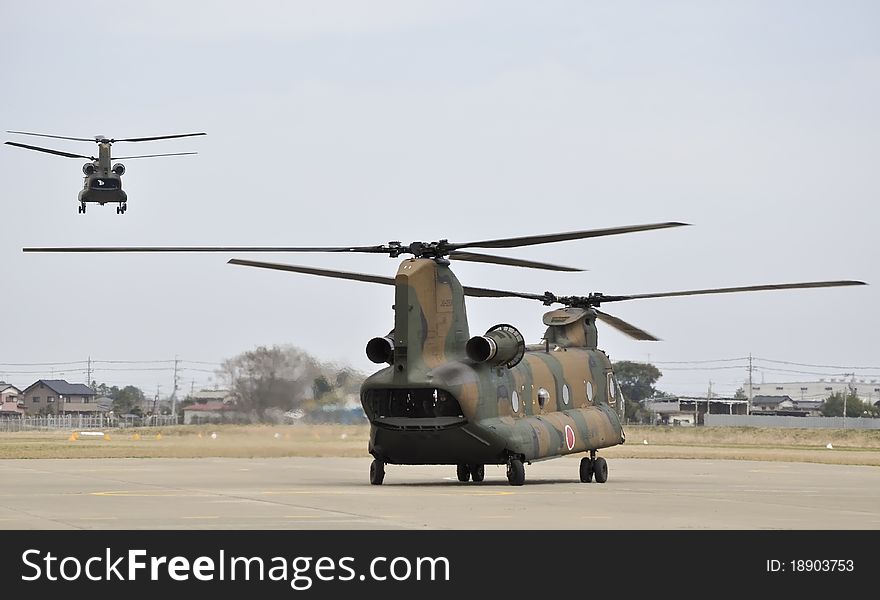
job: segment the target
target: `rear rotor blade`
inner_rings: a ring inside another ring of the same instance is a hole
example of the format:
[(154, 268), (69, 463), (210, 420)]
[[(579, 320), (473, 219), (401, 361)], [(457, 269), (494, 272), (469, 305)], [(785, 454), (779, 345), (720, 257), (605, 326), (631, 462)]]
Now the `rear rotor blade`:
[[(286, 264), (272, 263), (239, 259), (229, 259), (228, 264), (255, 267), (314, 275), (325, 277), (388, 285), (395, 285), (395, 278), (360, 273), (323, 269)], [(478, 297), (516, 297), (529, 299), (544, 300), (544, 296), (499, 290), (463, 286), (464, 295)]]
[(487, 240), (474, 242), (450, 244), (450, 248), (455, 249), (467, 247), (486, 248), (510, 248), (572, 240), (615, 235), (634, 232), (685, 226), (690, 224), (678, 222), (661, 223), (578, 231), (563, 233), (549, 234), (501, 239)]
[(465, 261), (496, 264), (557, 271), (572, 272), (582, 272), (582, 269), (540, 262), (470, 252), (453, 251), (448, 254), (449, 259)]
[(200, 136), (206, 135), (205, 131), (197, 133), (179, 134), (171, 135), (155, 136), (145, 137), (112, 139), (111, 142), (136, 142), (157, 140), (166, 139)]
[(125, 160), (145, 158), (156, 157), (174, 156), (189, 155), (193, 155), (198, 153), (196, 152), (182, 152), (180, 153), (170, 153), (158, 154), (144, 155), (121, 157), (113, 157), (114, 160)]
[(813, 288), (834, 287), (862, 285), (866, 285), (866, 282), (850, 280), (840, 280), (838, 281), (829, 281), (807, 282), (784, 284), (775, 284), (693, 290), (659, 293), (616, 296), (609, 296), (599, 295), (595, 298), (601, 302), (607, 302), (637, 299), (659, 298), (698, 295), (760, 291)]
[(394, 278), (357, 273), (300, 266), (238, 259), (229, 259), (228, 264), (238, 265), (301, 273), (326, 277), (389, 285), (394, 285)]
[(81, 155), (50, 149), (12, 142), (7, 141), (5, 144), (13, 146), (37, 151), (69, 158), (80, 158), (90, 160), (96, 160), (95, 157)]
[(645, 331), (619, 318), (604, 312), (594, 309), (596, 313), (597, 318), (612, 327), (634, 339), (642, 341), (660, 341), (660, 339)]
[(7, 129), (7, 133), (44, 137), (50, 138), (71, 140), (78, 141), (83, 141), (96, 142), (95, 138), (84, 138), (63, 136), (46, 134), (35, 133), (18, 131), (8, 131)]
[(209, 252), (226, 253), (249, 252), (315, 252), (346, 253), (350, 252), (385, 253), (382, 247), (251, 247), (208, 247), (185, 246), (181, 247), (45, 247), (23, 248), (23, 252), (60, 253), (164, 253)]

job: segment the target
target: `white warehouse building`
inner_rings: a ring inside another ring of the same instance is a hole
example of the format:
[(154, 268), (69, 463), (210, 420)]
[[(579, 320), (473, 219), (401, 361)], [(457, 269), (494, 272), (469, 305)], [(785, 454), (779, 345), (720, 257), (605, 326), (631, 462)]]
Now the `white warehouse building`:
[(760, 396), (787, 396), (796, 401), (823, 400), (835, 393), (848, 392), (851, 388), (855, 388), (858, 398), (871, 404), (880, 401), (880, 379), (825, 377), (817, 381), (803, 382), (786, 382), (782, 383), (752, 382), (751, 391), (748, 381), (744, 385), (744, 391), (749, 397)]

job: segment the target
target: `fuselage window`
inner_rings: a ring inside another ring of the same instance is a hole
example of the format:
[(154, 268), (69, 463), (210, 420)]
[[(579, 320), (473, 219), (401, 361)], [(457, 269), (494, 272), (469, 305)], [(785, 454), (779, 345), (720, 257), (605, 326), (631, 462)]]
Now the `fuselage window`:
[(567, 384), (563, 384), (562, 392), (562, 396), (564, 404), (568, 405), (570, 401), (570, 392), (569, 388)]
[(542, 387), (543, 388), (539, 388), (537, 398), (538, 396), (538, 401), (539, 405), (543, 410), (545, 403), (549, 400), (550, 396), (549, 391)]
[(609, 373), (607, 378), (608, 400), (609, 404), (615, 405), (617, 396), (617, 386), (613, 374)]
[(511, 396), (511, 406), (514, 413), (519, 413), (519, 398), (518, 394), (514, 389)]
[(587, 381), (585, 385), (586, 385), (586, 391), (588, 402), (592, 403), (593, 401), (593, 388), (592, 383), (591, 381)]

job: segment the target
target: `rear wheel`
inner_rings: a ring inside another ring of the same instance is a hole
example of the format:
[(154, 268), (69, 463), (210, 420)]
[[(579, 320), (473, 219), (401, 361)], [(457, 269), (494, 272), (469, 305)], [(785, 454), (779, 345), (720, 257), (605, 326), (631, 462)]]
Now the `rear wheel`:
[(593, 471), (594, 467), (593, 462), (589, 457), (583, 457), (580, 463), (580, 468), (579, 472), (580, 476), (580, 481), (584, 483), (588, 483), (592, 482), (593, 476)]
[(605, 483), (608, 478), (608, 468), (607, 463), (603, 457), (597, 457), (594, 461), (593, 465), (593, 469), (595, 477), (596, 483)]
[(384, 467), (384, 462), (377, 460), (373, 460), (370, 469), (370, 483), (373, 485), (381, 485), (383, 482), (385, 474)]
[(510, 485), (517, 486), (523, 485), (525, 481), (525, 475), (524, 466), (521, 460), (513, 458), (508, 462), (507, 471), (507, 476)]
[(458, 464), (457, 467), (457, 475), (458, 481), (463, 482), (467, 482), (470, 477), (470, 469), (468, 465), (464, 464)]
[(474, 482), (480, 482), (484, 481), (485, 469), (484, 465), (480, 464), (473, 464), (469, 466), (470, 474)]

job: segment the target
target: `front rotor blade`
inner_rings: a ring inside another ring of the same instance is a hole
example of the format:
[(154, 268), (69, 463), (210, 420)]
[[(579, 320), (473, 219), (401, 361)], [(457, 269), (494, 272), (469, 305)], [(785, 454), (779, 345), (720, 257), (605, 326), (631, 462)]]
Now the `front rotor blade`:
[(455, 249), (467, 247), (490, 248), (512, 248), (571, 240), (615, 235), (634, 232), (685, 226), (690, 224), (677, 222), (660, 223), (579, 231), (501, 239), (488, 240), (456, 244), (450, 244), (451, 248)]
[(343, 253), (351, 252), (380, 253), (386, 252), (380, 247), (232, 247), (204, 247), (188, 246), (186, 247), (45, 247), (23, 248), (23, 252), (80, 253), (152, 253), (221, 252), (229, 253), (246, 252), (320, 252)]
[(230, 259), (227, 264), (232, 264), (307, 274), (333, 278), (391, 285), (395, 283), (393, 278), (357, 273), (333, 270), (321, 269), (284, 264), (262, 262), (239, 259)]
[(496, 264), (557, 271), (572, 272), (580, 272), (584, 269), (563, 266), (540, 262), (470, 252), (453, 251), (447, 256), (451, 259), (456, 260), (476, 262)]
[(44, 137), (50, 138), (71, 140), (78, 141), (83, 141), (96, 142), (95, 138), (85, 138), (62, 136), (46, 134), (35, 133), (18, 131), (8, 131), (7, 129), (7, 133)]
[(144, 155), (121, 157), (113, 157), (113, 160), (125, 160), (145, 158), (154, 157), (177, 156), (186, 155), (193, 155), (198, 153), (196, 152), (182, 152), (180, 153), (168, 153), (160, 154)]
[(5, 144), (18, 147), (66, 157), (71, 158), (80, 158), (90, 160), (96, 160), (95, 157), (86, 156), (50, 149), (12, 142), (7, 141)]
[(537, 300), (545, 302), (547, 297), (540, 295), (510, 291), (485, 288), (480, 288), (467, 286), (463, 286), (465, 296), (480, 297), (503, 298), (507, 297), (512, 298), (519, 298)]
[(606, 302), (627, 300), (684, 296), (713, 294), (793, 289), (835, 287), (845, 286), (866, 285), (866, 282), (850, 280), (841, 280), (837, 281), (826, 281), (783, 284), (774, 284), (750, 286), (718, 288), (659, 293), (618, 296), (600, 296), (601, 302)]
[(604, 312), (594, 309), (598, 319), (634, 339), (642, 341), (660, 341), (660, 339), (645, 331), (619, 318)]
[(124, 138), (109, 140), (112, 142), (133, 142), (148, 141), (166, 139), (189, 137), (206, 135), (205, 131), (197, 133), (179, 134), (172, 135), (156, 136), (132, 138)]

